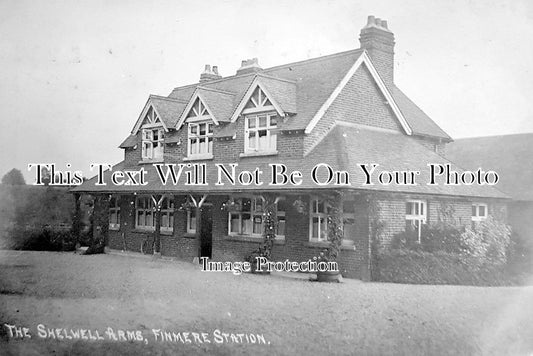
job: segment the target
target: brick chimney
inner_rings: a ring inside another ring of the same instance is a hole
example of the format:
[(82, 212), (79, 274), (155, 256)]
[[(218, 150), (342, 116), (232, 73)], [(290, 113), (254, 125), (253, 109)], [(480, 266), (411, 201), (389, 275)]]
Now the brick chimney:
[(361, 31), (359, 41), (360, 39), (361, 48), (366, 50), (368, 53), (381, 78), (388, 87), (391, 87), (393, 83), (394, 73), (394, 35), (388, 28), (387, 21), (372, 16), (368, 16), (368, 21), (366, 26)]
[(258, 63), (258, 58), (251, 58), (253, 59), (242, 60), (241, 67), (237, 70), (236, 75), (240, 75), (245, 74), (254, 73), (258, 72), (262, 70)]
[(200, 78), (200, 83), (206, 82), (222, 78), (222, 77), (218, 72), (218, 68), (217, 66), (213, 66), (211, 70), (211, 65), (207, 64), (206, 63), (204, 71), (201, 73)]

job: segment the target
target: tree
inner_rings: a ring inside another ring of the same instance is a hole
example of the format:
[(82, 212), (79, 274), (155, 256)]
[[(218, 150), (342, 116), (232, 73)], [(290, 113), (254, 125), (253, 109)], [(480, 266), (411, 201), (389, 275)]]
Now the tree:
[(2, 179), (2, 184), (9, 185), (25, 185), (26, 183), (24, 178), (20, 170), (13, 168), (13, 169), (4, 175)]

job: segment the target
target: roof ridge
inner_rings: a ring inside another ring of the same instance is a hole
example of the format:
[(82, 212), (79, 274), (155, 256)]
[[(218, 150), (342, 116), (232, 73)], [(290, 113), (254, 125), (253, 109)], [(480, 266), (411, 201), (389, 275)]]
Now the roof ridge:
[(284, 78), (280, 78), (270, 75), (265, 74), (261, 72), (256, 73), (257, 76), (262, 77), (269, 79), (277, 80), (287, 82), (292, 84), (296, 84), (296, 82), (297, 81)]
[(465, 140), (482, 139), (492, 138), (505, 137), (516, 136), (529, 135), (533, 135), (533, 132), (523, 132), (521, 133), (516, 133), (500, 135), (479, 136), (472, 137), (468, 137), (458, 138), (453, 141)]
[(216, 92), (229, 95), (235, 96), (236, 94), (236, 93), (228, 91), (226, 91), (214, 88), (207, 87), (199, 85), (197, 87), (198, 90), (204, 90)]
[(150, 94), (149, 97), (150, 98), (155, 98), (164, 100), (171, 101), (179, 103), (186, 103), (189, 102), (181, 99), (173, 98), (172, 98), (164, 96), (154, 94)]
[[(264, 75), (264, 71), (269, 71), (289, 66), (297, 66), (309, 63), (330, 59), (335, 57), (350, 54), (348, 53), (364, 52), (364, 49), (358, 48), (359, 49), (354, 49), (322, 56), (298, 61), (280, 65), (263, 69), (257, 73), (250, 73), (225, 77), (207, 82), (204, 84), (209, 84), (216, 83), (231, 79), (238, 78), (242, 78), (248, 76), (254, 76), (260, 73)], [(175, 87), (173, 90), (183, 89), (191, 87), (197, 87), (200, 83), (193, 83), (182, 86)]]
[(350, 53), (354, 53), (359, 52), (363, 53), (365, 49), (357, 48), (359, 49), (354, 49), (336, 53), (331, 54), (318, 57), (312, 58), (307, 59), (286, 64), (276, 66), (268, 68), (264, 68), (262, 72), (271, 70), (278, 69), (289, 66), (294, 66), (306, 64), (310, 62), (315, 62), (333, 58), (339, 56), (346, 55)]

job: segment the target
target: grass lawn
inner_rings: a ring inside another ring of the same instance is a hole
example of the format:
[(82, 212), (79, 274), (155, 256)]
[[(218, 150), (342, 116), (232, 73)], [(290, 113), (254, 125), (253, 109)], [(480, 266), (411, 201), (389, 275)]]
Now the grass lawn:
[[(70, 253), (0, 251), (0, 354), (88, 354), (128, 355), (137, 354), (176, 355), (203, 354), (284, 355), (445, 354), (504, 354), (533, 355), (533, 287), (479, 287), (407, 285), (363, 282), (348, 280), (341, 284), (326, 284), (285, 277), (281, 275), (262, 276), (246, 274), (238, 276), (227, 273), (202, 272), (194, 265), (181, 262), (111, 255), (84, 256)], [(173, 341), (161, 341), (161, 336), (156, 338), (152, 329), (166, 330)], [(28, 328), (29, 337), (22, 337), (5, 324)], [(93, 340), (81, 329), (89, 330), (94, 339), (97, 331), (102, 340)], [(118, 336), (119, 330), (124, 331), (123, 337)], [(89, 340), (81, 339), (82, 332)], [(264, 336), (265, 344), (258, 336)]]

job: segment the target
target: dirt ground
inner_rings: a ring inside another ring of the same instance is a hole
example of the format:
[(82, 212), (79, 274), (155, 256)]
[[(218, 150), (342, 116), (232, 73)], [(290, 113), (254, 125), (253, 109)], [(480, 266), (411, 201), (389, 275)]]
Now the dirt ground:
[(341, 284), (326, 284), (278, 275), (261, 275), (203, 272), (190, 263), (127, 256), (107, 255), (86, 256), (69, 253), (0, 251), (0, 354), (40, 355), (44, 354), (123, 355), (149, 354), (164, 355), (214, 354), (221, 355), (333, 355), (392, 354), (397, 355), (458, 354), (533, 355), (533, 287), (488, 287), (436, 286), (366, 283), (348, 279)]

